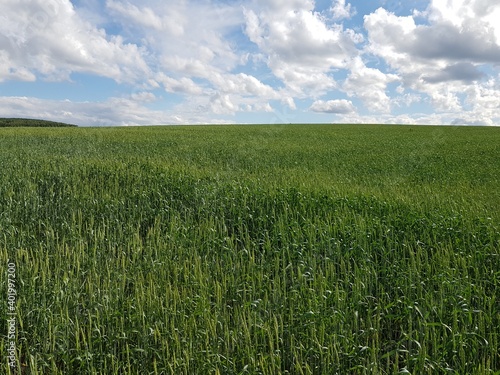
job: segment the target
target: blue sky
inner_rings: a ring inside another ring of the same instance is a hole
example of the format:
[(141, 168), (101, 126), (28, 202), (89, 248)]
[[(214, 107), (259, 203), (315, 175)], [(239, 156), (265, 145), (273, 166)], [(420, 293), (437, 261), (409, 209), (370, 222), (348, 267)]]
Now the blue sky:
[(0, 19), (0, 117), (26, 117), (68, 122), (83, 126), (236, 123), (384, 123), (500, 125), (500, 25), (500, 3), (495, 0), (360, 0), (356, 1), (340, 0), (179, 0), (174, 2), (158, 0), (2, 0)]

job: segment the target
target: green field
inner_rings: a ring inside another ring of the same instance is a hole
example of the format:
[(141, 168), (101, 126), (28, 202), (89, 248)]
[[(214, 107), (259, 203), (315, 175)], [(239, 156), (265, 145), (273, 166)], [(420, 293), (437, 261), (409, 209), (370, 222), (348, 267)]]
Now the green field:
[[(210, 126), (196, 127), (0, 129), (0, 265), (16, 264), (16, 341), (18, 374), (269, 374), (500, 374), (500, 128), (339, 125), (265, 125), (259, 126)], [(0, 308), (0, 351), (2, 358), (0, 373), (8, 373), (7, 303)], [(1, 301), (7, 301), (7, 272), (1, 272)]]

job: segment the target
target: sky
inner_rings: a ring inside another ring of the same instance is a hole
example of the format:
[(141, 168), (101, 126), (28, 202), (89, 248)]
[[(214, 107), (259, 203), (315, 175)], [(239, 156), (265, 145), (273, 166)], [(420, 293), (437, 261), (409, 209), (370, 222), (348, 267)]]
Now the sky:
[(450, 125), (500, 125), (500, 2), (496, 0), (178, 0), (0, 0), (0, 117), (24, 117), (66, 122), (82, 126), (116, 126), (166, 124), (333, 123), (441, 124)]

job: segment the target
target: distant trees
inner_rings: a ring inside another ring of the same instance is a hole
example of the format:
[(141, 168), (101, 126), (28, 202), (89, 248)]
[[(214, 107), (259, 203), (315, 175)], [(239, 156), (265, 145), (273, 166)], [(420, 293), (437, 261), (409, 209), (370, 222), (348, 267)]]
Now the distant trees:
[(58, 122), (35, 119), (11, 118), (0, 118), (0, 127), (73, 127), (77, 125), (74, 125)]

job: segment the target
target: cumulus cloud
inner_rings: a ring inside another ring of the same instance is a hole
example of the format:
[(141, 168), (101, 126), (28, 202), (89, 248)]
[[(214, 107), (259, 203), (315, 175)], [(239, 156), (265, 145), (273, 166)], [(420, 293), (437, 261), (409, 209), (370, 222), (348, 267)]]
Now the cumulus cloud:
[(152, 8), (146, 6), (139, 8), (139, 7), (128, 2), (124, 2), (111, 0), (106, 1), (107, 8), (130, 20), (133, 24), (155, 29), (158, 30), (169, 31), (175, 35), (182, 35), (183, 31), (182, 25), (178, 22), (179, 18), (173, 18), (174, 22), (167, 22), (169, 19), (160, 17)]
[(217, 114), (234, 114), (237, 109), (236, 105), (232, 102), (229, 95), (220, 93), (216, 93), (211, 97), (210, 102), (210, 107), (211, 111)]
[(185, 77), (178, 79), (173, 78), (168, 76), (165, 73), (161, 72), (155, 76), (155, 82), (160, 83), (164, 88), (168, 92), (173, 93), (177, 93), (197, 95), (201, 94), (203, 91), (202, 87), (196, 84), (192, 79)]
[(338, 20), (344, 19), (348, 19), (350, 18), (356, 13), (351, 4), (346, 2), (345, 0), (335, 0), (332, 5), (330, 9), (333, 19)]
[[(284, 84), (298, 96), (303, 95), (308, 95), (313, 91), (317, 96), (337, 86), (332, 74), (332, 70), (346, 67), (348, 61), (359, 53), (356, 44), (363, 38), (352, 30), (345, 30), (342, 25), (328, 23), (325, 17), (314, 11), (314, 1), (289, 1), (273, 0), (268, 2), (261, 8), (247, 9), (245, 13), (246, 21), (246, 33), (250, 40), (259, 47), (259, 51), (267, 56), (267, 64), (275, 76), (282, 80)], [(263, 1), (254, 1), (261, 6)]]
[(121, 36), (110, 36), (102, 29), (97, 28), (79, 17), (70, 0), (5, 0), (2, 4), (2, 13), (9, 16), (0, 16), (0, 46), (3, 69), (0, 69), (0, 80), (13, 79), (22, 77), (26, 80), (34, 80), (38, 74), (46, 79), (57, 80), (68, 79), (72, 72), (85, 72), (111, 78), (119, 82), (131, 82), (148, 73), (149, 69), (138, 45), (125, 43)]
[(368, 68), (360, 58), (356, 58), (353, 62), (351, 67), (351, 71), (344, 84), (343, 88), (348, 95), (360, 98), (368, 109), (375, 112), (386, 113), (391, 112), (391, 99), (386, 92), (388, 84), (399, 80), (398, 76), (391, 74), (386, 74), (377, 69), (372, 68)]
[[(335, 114), (335, 119), (347, 122), (453, 123), (494, 124), (500, 122), (500, 22), (500, 3), (486, 0), (425, 0), (426, 7), (412, 12), (407, 2), (381, 1), (384, 6), (364, 16), (364, 22), (358, 25), (357, 11), (349, 0), (333, 0), (325, 3), (313, 0), (184, 0), (175, 2), (118, 0), (92, 0), (77, 2), (66, 0), (3, 0), (0, 18), (0, 82), (70, 81), (86, 86), (80, 77), (104, 77), (115, 81), (114, 92), (109, 89), (108, 99), (100, 102), (51, 101), (28, 97), (0, 96), (0, 114), (5, 115), (23, 114), (63, 121), (73, 115), (77, 124), (130, 124), (231, 121), (249, 112), (261, 114), (264, 120), (272, 112), (286, 123), (300, 116), (328, 113)], [(403, 115), (404, 110), (422, 110)], [(162, 96), (175, 99), (168, 103)]]
[[(424, 18), (424, 22), (417, 24), (415, 16), (400, 17), (382, 8), (377, 9), (374, 13), (365, 16), (364, 26), (368, 34), (368, 44), (365, 51), (384, 60), (399, 77), (404, 89), (410, 89), (428, 96), (435, 111), (446, 113), (467, 112), (466, 106), (474, 110), (473, 118), (484, 117), (479, 113), (488, 113), (491, 119), (499, 117), (500, 111), (485, 108), (477, 95), (478, 92), (485, 92), (486, 76), (483, 69), (492, 69), (500, 63), (500, 24), (492, 19), (491, 14), (500, 15), (500, 4), (481, 0), (431, 0), (427, 9), (418, 16)], [(494, 81), (499, 81), (497, 76)]]
[(67, 100), (62, 101), (54, 100), (48, 100), (30, 97), (0, 97), (0, 113), (6, 117), (17, 117), (40, 118), (55, 121), (60, 121), (82, 126), (103, 126), (161, 124), (174, 124), (178, 123), (177, 119), (173, 115), (160, 111), (153, 111), (142, 104), (152, 99), (148, 93), (134, 95), (134, 98), (110, 98), (103, 102), (75, 102)]
[(461, 81), (465, 83), (468, 83), (479, 80), (485, 77), (485, 74), (479, 70), (476, 66), (470, 63), (466, 62), (461, 62), (447, 66), (438, 73), (431, 76), (423, 76), (424, 81), (431, 83), (435, 83), (451, 81)]
[[(240, 28), (243, 21), (242, 8), (212, 1), (200, 3), (187, 0), (171, 4), (161, 3), (151, 0), (147, 0), (138, 5), (123, 0), (108, 0), (105, 5), (127, 32), (131, 39), (140, 38), (147, 41), (146, 46), (157, 55), (156, 60), (160, 71), (152, 78), (168, 92), (185, 95), (189, 103), (197, 103), (209, 113), (222, 114), (233, 114), (239, 111), (245, 111), (249, 108), (268, 110), (268, 100), (282, 98), (275, 89), (248, 73), (232, 73), (233, 69), (244, 60), (235, 46), (227, 38), (228, 34)], [(209, 104), (200, 104), (202, 100), (196, 100), (192, 96), (210, 97)], [(257, 100), (247, 100), (252, 96)]]
[(297, 109), (294, 99), (291, 97), (285, 97), (280, 101), (285, 105), (286, 105), (288, 109), (295, 110)]
[(153, 58), (163, 65), (159, 67), (184, 73), (176, 70), (177, 66), (181, 69), (190, 64), (196, 64), (209, 72), (215, 68), (228, 71), (236, 66), (239, 61), (239, 57), (234, 47), (227, 38), (228, 34), (240, 28), (243, 21), (242, 10), (238, 6), (224, 4), (213, 0), (201, 2), (190, 0), (174, 2), (159, 2), (155, 0), (145, 0), (138, 4), (123, 0), (106, 0), (107, 11), (113, 16), (114, 20), (121, 28), (121, 33), (134, 42), (144, 44)]
[(333, 100), (325, 101), (319, 100), (314, 102), (310, 108), (311, 111), (315, 112), (337, 114), (346, 114), (355, 112), (355, 108), (351, 101), (345, 100)]
[(269, 99), (279, 99), (280, 95), (270, 86), (263, 83), (253, 76), (243, 73), (237, 74), (215, 74), (208, 78), (221, 92), (239, 94), (245, 96), (254, 96)]
[(455, 118), (451, 123), (451, 125), (466, 125), (471, 126), (492, 125), (491, 120), (475, 119)]
[(479, 63), (500, 62), (500, 45), (497, 44), (496, 38), (492, 28), (485, 27), (483, 22), (476, 20), (465, 20), (461, 25), (454, 25), (445, 21), (439, 23), (417, 27), (412, 34), (412, 38), (400, 46), (402, 51), (406, 51), (416, 57), (423, 59), (443, 59), (457, 61), (473, 61)]
[(475, 66), (487, 63), (500, 63), (500, 46), (495, 39), (495, 28), (489, 22), (463, 15), (461, 21), (454, 15), (443, 15), (435, 4), (442, 4), (442, 1), (434, 0), (427, 11), (430, 23), (417, 25), (412, 16), (399, 17), (382, 8), (371, 14), (366, 16), (364, 25), (368, 33), (369, 41), (367, 51), (382, 58), (394, 69), (401, 73), (408, 84), (412, 85), (425, 77), (433, 82), (451, 80), (463, 80), (468, 81), (480, 78)]

